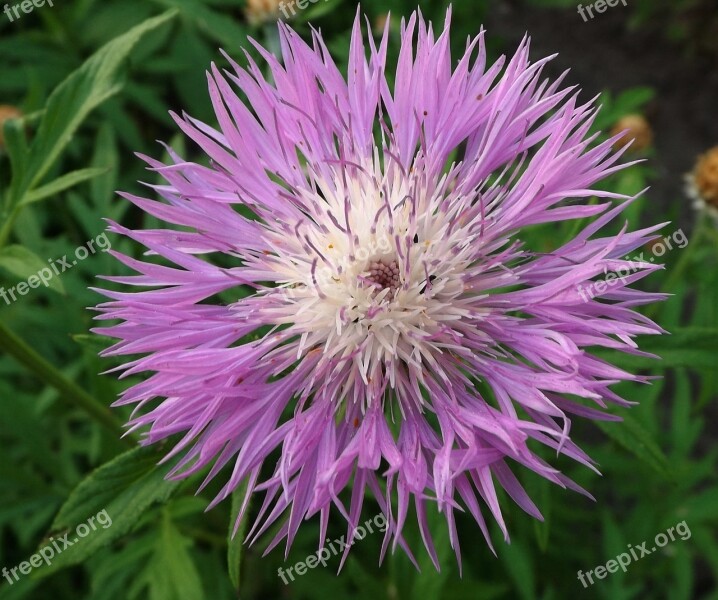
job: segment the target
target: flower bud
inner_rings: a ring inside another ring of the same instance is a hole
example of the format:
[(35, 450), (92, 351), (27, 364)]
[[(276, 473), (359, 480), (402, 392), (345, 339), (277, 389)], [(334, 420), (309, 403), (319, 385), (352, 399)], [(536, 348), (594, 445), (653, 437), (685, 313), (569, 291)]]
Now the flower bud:
[(625, 132), (624, 136), (614, 144), (614, 148), (619, 149), (625, 146), (633, 140), (630, 150), (636, 152), (641, 152), (649, 148), (653, 141), (653, 132), (651, 127), (647, 120), (642, 115), (636, 114), (630, 114), (620, 118), (613, 127), (611, 131), (612, 136)]
[(0, 105), (0, 150), (4, 150), (4, 125), (7, 120), (13, 119), (21, 117), (23, 113), (17, 108), (13, 106), (9, 105)]

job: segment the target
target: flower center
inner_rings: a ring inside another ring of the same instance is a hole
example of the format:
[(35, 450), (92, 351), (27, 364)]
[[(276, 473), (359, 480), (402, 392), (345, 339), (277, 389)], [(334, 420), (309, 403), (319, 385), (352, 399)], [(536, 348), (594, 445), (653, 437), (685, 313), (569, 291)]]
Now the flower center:
[(385, 261), (374, 261), (369, 264), (368, 275), (363, 279), (376, 288), (378, 292), (387, 288), (391, 290), (390, 295), (394, 294), (400, 285), (399, 267), (396, 260), (393, 260), (387, 264)]

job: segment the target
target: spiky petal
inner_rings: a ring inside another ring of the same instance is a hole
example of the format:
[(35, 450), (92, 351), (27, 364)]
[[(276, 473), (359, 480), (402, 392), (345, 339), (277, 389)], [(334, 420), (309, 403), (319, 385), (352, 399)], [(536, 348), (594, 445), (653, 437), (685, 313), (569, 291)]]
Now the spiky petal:
[[(215, 503), (248, 479), (247, 495), (265, 492), (251, 540), (287, 515), (271, 547), (286, 538), (288, 550), (303, 519), (319, 514), (323, 545), (332, 505), (346, 518), (350, 534), (359, 523), (364, 496), (372, 492), (389, 522), (383, 549), (399, 544), (412, 501), (426, 547), (438, 568), (427, 520), (427, 502), (436, 503), (447, 519), (452, 546), (460, 556), (453, 511), (464, 506), (474, 517), (490, 545), (484, 513), (487, 508), (508, 538), (496, 492), (498, 484), (529, 514), (542, 518), (509, 466), (522, 465), (556, 484), (583, 491), (529, 448), (537, 442), (592, 468), (592, 461), (570, 438), (570, 418), (613, 419), (606, 406), (629, 404), (609, 389), (612, 383), (642, 379), (589, 354), (591, 346), (638, 354), (633, 337), (661, 330), (631, 308), (661, 298), (628, 287), (659, 266), (624, 258), (649, 240), (657, 228), (598, 235), (633, 199), (596, 189), (597, 182), (624, 167), (613, 149), (616, 137), (599, 144), (588, 134), (596, 111), (592, 102), (579, 104), (576, 90), (540, 80), (547, 58), (531, 64), (527, 39), (510, 60), (487, 65), (483, 31), (470, 44), (454, 69), (449, 46), (449, 17), (438, 38), (418, 13), (402, 24), (400, 52), (393, 87), (387, 82), (388, 27), (378, 45), (364, 38), (357, 16), (345, 81), (317, 32), (308, 46), (287, 25), (279, 24), (283, 63), (256, 44), (271, 73), (271, 84), (249, 56), (246, 70), (231, 60), (231, 73), (212, 67), (207, 83), (219, 127), (174, 114), (178, 126), (211, 161), (207, 167), (172, 153), (170, 165), (143, 157), (167, 183), (151, 187), (161, 200), (123, 195), (145, 212), (175, 226), (171, 229), (131, 230), (112, 222), (111, 230), (134, 240), (163, 262), (114, 254), (137, 275), (107, 279), (143, 291), (102, 291), (112, 300), (100, 306), (101, 318), (122, 321), (97, 331), (119, 339), (106, 355), (142, 355), (125, 364), (125, 375), (148, 373), (146, 379), (128, 389), (117, 403), (137, 406), (130, 430), (144, 430), (147, 445), (180, 434), (171, 454), (183, 456), (172, 474), (181, 478), (211, 466), (207, 482), (228, 464), (233, 469)], [(546, 253), (525, 247), (521, 240), (525, 227), (594, 217), (576, 237)], [(586, 294), (593, 279), (624, 270), (627, 274), (599, 293)], [(275, 450), (280, 457), (273, 471), (263, 475), (262, 466)], [(339, 497), (353, 479), (350, 497)]]

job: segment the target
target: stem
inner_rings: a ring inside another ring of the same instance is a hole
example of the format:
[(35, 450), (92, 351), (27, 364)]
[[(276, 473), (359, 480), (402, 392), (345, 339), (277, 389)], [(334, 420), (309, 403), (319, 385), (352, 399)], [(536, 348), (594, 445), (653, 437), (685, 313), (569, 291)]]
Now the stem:
[(0, 229), (0, 249), (6, 245), (11, 233), (15, 222), (20, 212), (20, 207), (18, 203), (10, 212), (3, 215), (4, 219), (3, 225)]
[(120, 438), (124, 432), (121, 422), (117, 420), (111, 411), (73, 382), (67, 378), (54, 366), (37, 353), (26, 343), (0, 322), (0, 349), (4, 350), (16, 360), (35, 374), (44, 382), (57, 390), (62, 398), (69, 404), (82, 409), (90, 416)]
[(239, 595), (241, 579), (241, 566), (243, 555), (242, 549), (245, 539), (248, 521), (249, 511), (249, 505), (241, 522), (237, 525), (237, 520), (242, 503), (247, 490), (250, 476), (248, 475), (232, 493), (231, 498), (230, 522), (229, 525), (227, 542), (228, 552), (227, 552), (229, 576), (233, 586)]

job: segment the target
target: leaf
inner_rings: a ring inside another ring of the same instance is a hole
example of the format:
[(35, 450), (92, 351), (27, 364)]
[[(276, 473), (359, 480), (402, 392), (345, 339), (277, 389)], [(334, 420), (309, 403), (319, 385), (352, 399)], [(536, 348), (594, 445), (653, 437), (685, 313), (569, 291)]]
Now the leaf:
[(674, 479), (670, 464), (660, 447), (643, 425), (631, 416), (623, 413), (621, 422), (608, 422), (596, 421), (596, 425), (609, 437), (631, 452), (638, 458), (650, 466), (667, 479)]
[(164, 511), (160, 530), (156, 540), (154, 553), (142, 575), (137, 579), (130, 593), (130, 597), (134, 596), (136, 592), (147, 586), (150, 600), (163, 600), (167, 599), (180, 600), (202, 600), (205, 596), (203, 592), (200, 576), (188, 550), (192, 544), (191, 540), (181, 534), (172, 521), (167, 511)]
[(152, 529), (146, 533), (133, 539), (131, 544), (127, 544), (117, 551), (108, 555), (99, 555), (98, 558), (89, 560), (87, 564), (91, 580), (91, 598), (96, 599), (102, 597), (113, 600), (119, 597), (126, 598), (128, 588), (137, 577), (136, 573), (147, 563), (148, 557), (155, 547), (155, 542), (157, 535), (156, 530)]
[(11, 206), (20, 202), (25, 194), (39, 183), (56, 160), (86, 116), (95, 108), (121, 89), (120, 68), (134, 47), (141, 38), (175, 16), (176, 11), (169, 11), (159, 16), (148, 20), (109, 42), (88, 59), (53, 91), (49, 98), (34, 141), (27, 152), (27, 168), (13, 175), (10, 191)]
[(694, 444), (699, 438), (704, 421), (701, 417), (692, 415), (692, 403), (691, 399), (695, 397), (691, 391), (691, 382), (685, 370), (681, 369), (676, 372), (675, 392), (673, 396), (673, 404), (670, 422), (673, 451), (682, 458), (687, 458)]
[(522, 600), (533, 600), (537, 599), (536, 588), (535, 572), (530, 553), (520, 541), (514, 540), (510, 545), (508, 544), (501, 547), (498, 554), (503, 563), (506, 570), (513, 581), (515, 594), (511, 597), (519, 596)]
[(659, 359), (598, 350), (596, 354), (628, 370), (647, 369), (660, 369), (682, 367), (698, 369), (714, 370), (718, 353), (718, 329), (712, 328), (680, 328), (667, 335), (644, 337), (639, 345), (642, 351), (658, 355)]
[(445, 598), (444, 589), (449, 578), (452, 567), (452, 551), (448, 527), (443, 517), (438, 511), (430, 510), (427, 515), (428, 524), (433, 538), (438, 561), (442, 569), (437, 573), (427, 552), (423, 553), (419, 560), (420, 570), (414, 579), (413, 592), (412, 597), (430, 600), (438, 600)]
[(616, 97), (612, 108), (621, 115), (639, 111), (649, 102), (655, 97), (655, 92), (652, 88), (644, 86), (639, 86), (629, 89), (623, 92)]
[(103, 168), (87, 168), (74, 171), (61, 176), (53, 181), (32, 191), (25, 195), (20, 205), (22, 206), (36, 202), (60, 193), (83, 182), (105, 173), (109, 169)]
[[(66, 293), (59, 277), (55, 276), (48, 263), (31, 251), (23, 246), (17, 245), (13, 245), (0, 249), (0, 266), (22, 280), (28, 280), (28, 285), (32, 288), (29, 282), (30, 277), (34, 277), (39, 282), (33, 289), (45, 284), (37, 274), (43, 272), (43, 276), (48, 271), (50, 275), (44, 279), (51, 290), (52, 289), (63, 294)], [(21, 297), (15, 286), (16, 294), (16, 299)]]
[(310, 8), (301, 12), (298, 16), (298, 20), (301, 21), (313, 22), (321, 17), (334, 11), (339, 8), (341, 4), (341, 0), (324, 0), (323, 2), (316, 4)]
[[(531, 479), (533, 491), (538, 499), (537, 505), (538, 505), (544, 518), (542, 522), (534, 518), (533, 523), (539, 549), (544, 553), (548, 552), (551, 524), (551, 488), (549, 482), (542, 478)], [(535, 495), (530, 493), (530, 496)]]
[[(601, 561), (606, 560), (602, 557), (614, 557), (621, 553), (627, 546), (625, 538), (621, 529), (612, 517), (610, 511), (604, 510), (602, 514), (603, 549), (602, 554), (596, 557), (596, 560)], [(606, 588), (606, 597), (617, 600), (630, 600), (633, 596), (627, 588), (625, 581), (625, 574), (620, 568), (606, 580), (601, 582), (601, 585)]]
[(117, 172), (119, 160), (114, 129), (109, 123), (104, 122), (97, 135), (91, 166), (99, 168), (105, 167), (108, 169), (105, 174), (92, 180), (90, 186), (93, 205), (103, 210), (102, 214), (107, 214), (114, 191), (117, 187)]
[(10, 160), (11, 170), (14, 177), (22, 177), (26, 170), (27, 166), (27, 143), (24, 128), (24, 119), (13, 118), (6, 120), (3, 124), (3, 130), (4, 144)]
[[(53, 536), (57, 539), (68, 533), (68, 540), (73, 544), (56, 555), (49, 566), (44, 566), (33, 571), (33, 576), (44, 577), (62, 568), (79, 563), (127, 533), (135, 527), (143, 514), (156, 503), (163, 503), (176, 491), (179, 482), (165, 480), (169, 466), (157, 467), (157, 462), (160, 456), (155, 449), (135, 448), (116, 457), (93, 472), (74, 489), (54, 520), (52, 527)], [(81, 538), (78, 534), (78, 525), (90, 526), (90, 531)]]
[(174, 7), (196, 24), (197, 27), (210, 37), (223, 45), (228, 49), (239, 50), (246, 39), (246, 32), (236, 21), (227, 16), (213, 10), (198, 0), (156, 0), (159, 4)]
[(239, 593), (240, 585), (241, 562), (242, 554), (242, 547), (246, 532), (248, 511), (246, 511), (244, 517), (240, 523), (237, 523), (237, 518), (246, 492), (247, 484), (247, 480), (245, 480), (233, 492), (231, 498), (231, 507), (229, 528), (228, 535), (228, 551), (227, 555), (229, 575), (230, 579), (235, 590)]
[(691, 525), (701, 525), (706, 522), (711, 523), (718, 523), (718, 502), (716, 502), (718, 491), (718, 486), (714, 485), (700, 492), (695, 491), (690, 498), (687, 498), (682, 502), (679, 513), (682, 518), (684, 515)]

